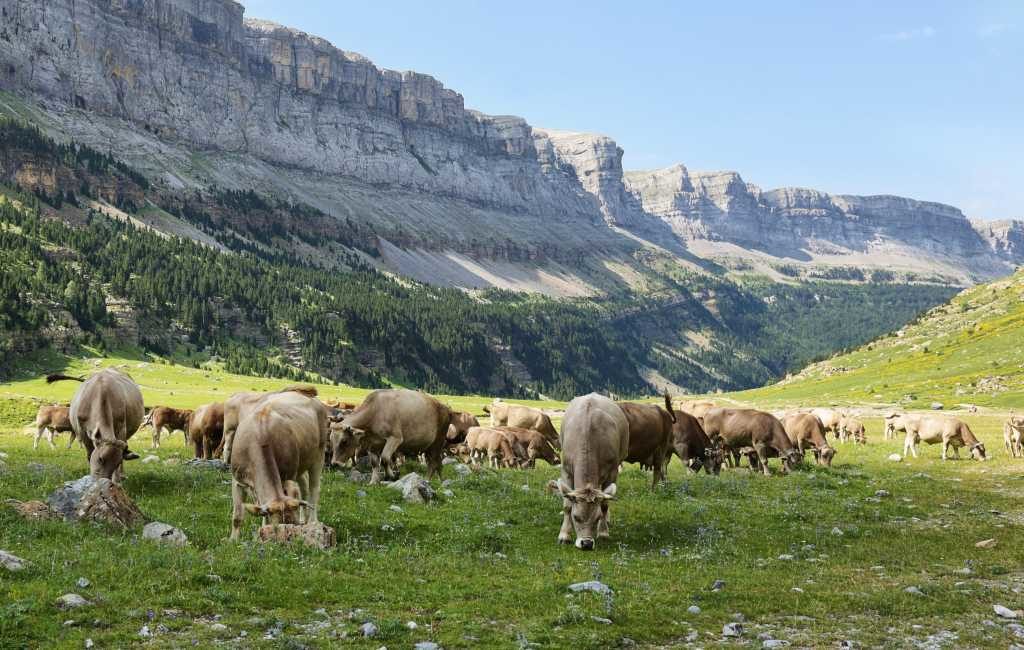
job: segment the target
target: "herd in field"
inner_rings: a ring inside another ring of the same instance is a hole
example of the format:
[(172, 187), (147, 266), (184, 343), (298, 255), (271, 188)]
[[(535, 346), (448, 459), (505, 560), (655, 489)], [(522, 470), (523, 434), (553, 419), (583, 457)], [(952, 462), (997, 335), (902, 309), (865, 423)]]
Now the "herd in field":
[[(753, 470), (769, 474), (769, 459), (779, 458), (783, 473), (798, 467), (810, 450), (816, 463), (830, 466), (836, 453), (828, 438), (865, 445), (867, 438), (863, 423), (840, 409), (822, 408), (770, 413), (754, 409), (722, 407), (704, 400), (674, 405), (667, 394), (663, 404), (619, 402), (595, 393), (573, 399), (564, 412), (560, 434), (548, 414), (538, 409), (496, 400), (482, 409), (491, 419), (484, 427), (473, 414), (455, 411), (427, 393), (400, 388), (372, 391), (360, 405), (319, 400), (315, 387), (298, 385), (271, 392), (243, 392), (193, 410), (159, 406), (146, 410), (140, 388), (127, 374), (108, 368), (85, 378), (51, 374), (46, 381), (72, 380), (82, 382), (68, 406), (40, 406), (36, 422), (35, 447), (44, 435), (52, 448), (54, 433), (67, 431), (84, 446), (92, 476), (122, 481), (124, 461), (139, 457), (128, 449), (128, 439), (145, 424), (153, 428), (152, 446), (159, 447), (161, 434), (182, 431), (199, 459), (222, 458), (232, 473), (231, 539), (239, 539), (246, 512), (273, 524), (317, 523), (321, 476), (325, 467), (370, 466), (372, 483), (396, 479), (405, 459), (422, 459), (429, 477), (440, 476), (446, 455), (469, 464), (497, 467), (533, 467), (538, 458), (561, 468), (560, 478), (548, 484), (563, 499), (563, 519), (557, 541), (592, 550), (598, 538), (608, 537), (609, 505), (616, 498), (618, 473), (624, 463), (636, 463), (652, 472), (654, 486), (666, 478), (666, 467), (675, 454), (691, 472), (719, 473), (723, 464), (738, 467), (745, 457)], [(987, 460), (986, 449), (964, 421), (948, 415), (893, 413), (885, 415), (885, 439), (905, 432), (904, 455), (917, 456), (917, 443), (941, 444), (943, 460), (965, 447), (972, 459)], [(1024, 455), (1024, 417), (1010, 415), (1004, 426), (1005, 449), (1013, 456)]]

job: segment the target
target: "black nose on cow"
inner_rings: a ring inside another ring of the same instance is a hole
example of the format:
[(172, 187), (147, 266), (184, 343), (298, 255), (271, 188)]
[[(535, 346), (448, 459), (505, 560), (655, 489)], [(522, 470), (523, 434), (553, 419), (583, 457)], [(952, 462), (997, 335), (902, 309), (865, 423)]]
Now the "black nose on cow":
[(579, 543), (579, 548), (583, 550), (594, 550), (594, 540), (588, 538), (586, 539), (581, 539)]

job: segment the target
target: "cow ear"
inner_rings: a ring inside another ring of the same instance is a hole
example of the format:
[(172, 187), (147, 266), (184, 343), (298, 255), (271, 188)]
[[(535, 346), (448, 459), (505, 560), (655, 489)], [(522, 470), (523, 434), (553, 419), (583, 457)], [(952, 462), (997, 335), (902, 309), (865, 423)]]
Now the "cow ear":
[(617, 492), (617, 484), (613, 483), (603, 490), (603, 496), (606, 500), (610, 500), (614, 499)]

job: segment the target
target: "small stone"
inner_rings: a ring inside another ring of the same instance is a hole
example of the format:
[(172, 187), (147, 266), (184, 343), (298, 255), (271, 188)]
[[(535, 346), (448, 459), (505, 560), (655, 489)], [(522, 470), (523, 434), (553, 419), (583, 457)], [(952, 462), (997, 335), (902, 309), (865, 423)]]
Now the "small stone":
[(446, 488), (442, 490), (442, 495), (446, 497), (447, 498), (451, 498), (455, 496), (455, 493), (451, 490)]
[(228, 631), (228, 626), (222, 623), (215, 623), (210, 625), (210, 629), (214, 631), (222, 633)]
[(398, 480), (388, 484), (389, 488), (401, 491), (405, 501), (409, 503), (426, 503), (432, 500), (436, 496), (435, 492), (427, 480), (423, 478), (415, 471), (404, 476)]
[(695, 630), (691, 630), (684, 639), (688, 642), (692, 642), (696, 641), (699, 637), (699, 632)]
[(6, 569), (13, 572), (22, 570), (28, 566), (29, 562), (19, 557), (5, 551), (0, 550), (0, 566), (2, 566)]
[(834, 536), (843, 536), (844, 532), (838, 527), (833, 527), (832, 531), (831, 529), (831, 534)]
[(472, 469), (467, 465), (463, 463), (459, 463), (454, 465), (453, 466), (453, 471), (461, 477), (465, 477), (472, 473)]
[(997, 539), (991, 538), (974, 543), (977, 548), (987, 549), (994, 548), (997, 544)]
[(397, 513), (402, 513), (403, 511), (401, 507), (397, 505), (392, 505), (390, 506), (389, 507), (389, 511), (390, 510)]
[(888, 490), (880, 489), (875, 492), (875, 496), (879, 498), (883, 498), (891, 496), (891, 494)]
[(408, 621), (405, 625), (407, 629), (411, 630), (415, 630), (419, 627), (417, 623), (414, 621)]
[(711, 586), (711, 590), (716, 592), (723, 590), (726, 584), (725, 580), (716, 579)]
[(804, 590), (801, 588), (797, 587), (793, 587), (792, 589), (791, 587), (791, 591), (798, 593), (804, 593)]
[(222, 459), (209, 459), (195, 458), (186, 462), (185, 464), (189, 469), (210, 470), (227, 471), (231, 468)]
[(610, 619), (596, 616), (591, 616), (591, 620), (597, 623), (606, 625), (610, 625), (614, 622)]
[(785, 561), (792, 561), (795, 557), (791, 554), (782, 554), (778, 556), (778, 560)]
[(181, 464), (181, 459), (174, 457), (164, 459), (163, 464), (170, 466), (175, 466)]
[(571, 592), (578, 593), (587, 591), (604, 595), (612, 595), (613, 591), (610, 587), (603, 583), (598, 581), (588, 581), (586, 582), (574, 583), (569, 585), (568, 588)]
[(503, 559), (507, 559), (507, 555), (503, 553), (499, 552), (495, 552), (494, 555), (495, 558), (505, 560)]
[(369, 481), (368, 477), (357, 469), (352, 469), (349, 475), (349, 481), (356, 483), (365, 483)]
[(179, 529), (165, 523), (159, 522), (150, 522), (144, 526), (142, 535), (143, 539), (151, 540), (163, 544), (179, 547), (187, 546), (188, 540), (185, 534)]
[(773, 648), (781, 648), (789, 646), (790, 642), (784, 640), (772, 639), (765, 639), (762, 644), (762, 648), (768, 649)]
[(887, 457), (889, 461), (896, 462), (900, 462), (902, 461), (902, 457), (900, 454), (894, 453), (892, 454), (891, 454)]
[(91, 586), (91, 582), (84, 577), (80, 577), (76, 582), (76, 586), (81, 589), (86, 589)]
[(414, 645), (414, 650), (440, 650), (440, 646), (434, 642), (426, 641), (422, 641), (424, 642), (419, 642)]
[(523, 484), (520, 489), (524, 492), (529, 492), (530, 490), (530, 486), (527, 484)]
[(375, 637), (378, 633), (378, 626), (371, 622), (365, 622), (359, 629), (363, 637), (368, 638)]
[(161, 459), (158, 456), (150, 454), (145, 457), (140, 462), (144, 464), (149, 464), (157, 462), (160, 462)]
[(744, 629), (742, 624), (738, 622), (732, 622), (724, 625), (722, 629), (722, 635), (726, 637), (741, 637), (744, 633)]
[(737, 612), (732, 615), (733, 620), (736, 621), (741, 622), (745, 622), (746, 620), (746, 616), (741, 613)]
[(918, 587), (914, 586), (910, 586), (904, 589), (905, 593), (919, 596), (923, 596), (924, 594)]
[(138, 632), (138, 636), (144, 638), (148, 638), (152, 636), (152, 634), (148, 625), (144, 625)]
[(367, 496), (367, 492), (364, 490), (360, 489), (355, 492), (355, 496), (358, 498), (364, 498)]
[(1016, 619), (1020, 617), (1020, 613), (1018, 611), (1012, 610), (1000, 604), (993, 605), (994, 613), (1003, 618), (1012, 619)]
[(940, 402), (932, 402), (930, 406), (932, 410), (943, 410), (944, 406), (944, 404)]
[(688, 614), (696, 615), (700, 614), (702, 610), (699, 606), (695, 605), (691, 605), (687, 610)]
[(94, 643), (92, 639), (90, 638), (86, 638), (84, 644), (85, 649), (90, 649), (94, 647)]
[(57, 609), (73, 609), (89, 605), (90, 602), (78, 594), (72, 593), (68, 593), (57, 599), (56, 603)]

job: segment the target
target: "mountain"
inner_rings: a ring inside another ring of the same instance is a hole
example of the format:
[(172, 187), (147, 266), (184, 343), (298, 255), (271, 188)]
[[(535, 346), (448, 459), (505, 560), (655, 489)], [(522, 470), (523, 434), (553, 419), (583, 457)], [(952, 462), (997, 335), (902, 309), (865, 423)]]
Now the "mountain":
[(519, 117), (485, 115), (466, 108), (463, 97), (428, 75), (379, 69), (361, 55), (341, 50), (322, 39), (266, 21), (245, 19), (243, 6), (231, 0), (0, 0), (0, 85), (4, 109), (42, 126), (49, 134), (109, 151), (166, 189), (252, 189), (315, 207), (328, 215), (371, 227), (379, 241), (379, 267), (424, 281), (467, 288), (493, 286), (561, 295), (596, 295), (621, 284), (637, 290), (637, 251), (655, 249), (692, 268), (787, 277), (857, 277), (851, 269), (892, 271), (900, 278), (966, 285), (1010, 272), (1024, 258), (1019, 222), (1004, 228), (972, 223), (953, 207), (895, 197), (834, 196), (793, 187), (763, 192), (732, 172), (697, 173), (680, 166), (649, 172), (623, 172), (621, 149), (608, 137), (535, 128)]
[(1011, 276), (967, 289), (948, 302), (934, 308), (892, 334), (866, 344), (853, 351), (815, 364), (773, 386), (741, 394), (743, 398), (765, 403), (773, 402), (899, 405), (908, 408), (928, 409), (936, 401), (948, 409), (967, 404), (1007, 408), (1019, 407), (1024, 395), (1024, 271), (1019, 271)]

